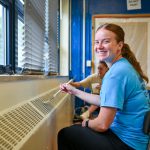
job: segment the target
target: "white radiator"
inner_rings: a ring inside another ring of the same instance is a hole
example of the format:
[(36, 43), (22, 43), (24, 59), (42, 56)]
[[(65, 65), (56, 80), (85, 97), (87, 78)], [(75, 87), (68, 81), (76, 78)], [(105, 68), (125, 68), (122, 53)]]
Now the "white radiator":
[(69, 125), (72, 123), (73, 113), (73, 103), (70, 95), (66, 94), (59, 94), (56, 98), (49, 102), (49, 104), (44, 104), (43, 102), (49, 99), (51, 99), (52, 95), (59, 89), (56, 89), (52, 91), (49, 91), (41, 95), (16, 106), (8, 110), (3, 111), (0, 115), (0, 150), (57, 150), (57, 136), (58, 130), (59, 130), (65, 126)]

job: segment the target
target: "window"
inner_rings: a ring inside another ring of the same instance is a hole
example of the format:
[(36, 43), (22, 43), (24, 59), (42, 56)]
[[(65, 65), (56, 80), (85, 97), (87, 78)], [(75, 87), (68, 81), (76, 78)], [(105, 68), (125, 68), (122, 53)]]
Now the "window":
[(59, 1), (57, 0), (56, 1), (50, 0), (27, 0), (24, 6), (24, 22), (20, 20), (18, 20), (18, 55), (16, 55), (16, 66), (18, 67), (25, 68), (29, 73), (33, 74), (42, 73), (43, 75), (43, 71), (47, 71), (50, 74), (58, 74), (59, 68), (58, 70), (59, 56), (59, 45), (58, 41), (59, 37)]
[(0, 65), (6, 65), (6, 8), (0, 4)]
[(17, 63), (18, 61), (18, 67), (22, 68), (23, 66), (23, 61), (22, 63), (23, 57), (23, 47), (24, 49), (23, 45), (24, 39), (23, 38), (24, 26), (24, 22), (22, 21), (22, 17), (21, 19), (19, 15), (18, 18), (18, 58)]
[(15, 42), (15, 46), (16, 50), (15, 51), (15, 63), (16, 71), (19, 67), (20, 69), (23, 68), (23, 61), (22, 63), (23, 57), (23, 50), (24, 36), (23, 38), (24, 34), (24, 2), (21, 0), (16, 0), (16, 5), (15, 3), (16, 9), (16, 19), (17, 17), (15, 25), (16, 31), (14, 32), (16, 32), (15, 36), (16, 34), (15, 38), (16, 38)]
[[(45, 63), (46, 61), (47, 66), (47, 70), (49, 74), (58, 74), (59, 70), (59, 29), (60, 25), (59, 16), (59, 0), (27, 0), (24, 4), (24, 0), (0, 0), (0, 65), (9, 66), (16, 73), (23, 73), (19, 70), (25, 70), (27, 74), (43, 74), (43, 71), (45, 71)], [(45, 61), (45, 55), (47, 60)], [(47, 49), (45, 52), (45, 48)]]
[(15, 37), (15, 30), (14, 23), (15, 23), (14, 19), (15, 19), (14, 15), (15, 7), (14, 8), (15, 1), (7, 0), (0, 0), (0, 60), (1, 70), (0, 69), (1, 74), (12, 74), (13, 72), (13, 63), (14, 65), (13, 58), (15, 53), (14, 52), (14, 47), (15, 41), (14, 43)]

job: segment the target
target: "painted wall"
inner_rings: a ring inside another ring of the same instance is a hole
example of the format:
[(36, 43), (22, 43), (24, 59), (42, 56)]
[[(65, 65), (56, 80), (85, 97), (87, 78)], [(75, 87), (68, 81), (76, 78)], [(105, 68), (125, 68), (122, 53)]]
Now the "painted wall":
[[(120, 1), (112, 0), (108, 0), (110, 1), (104, 0), (85, 0), (86, 7), (85, 9), (86, 13), (85, 32), (85, 59), (87, 60), (91, 60), (92, 58), (92, 15), (99, 14), (149, 14), (150, 12), (150, 1), (146, 0), (141, 0), (141, 9), (133, 10), (127, 10), (127, 1), (125, 0), (118, 0)], [(71, 65), (72, 63), (72, 68), (70, 71), (70, 76), (76, 76), (76, 80), (78, 81), (82, 79), (83, 79), (82, 68), (82, 51), (83, 51), (82, 47), (83, 41), (82, 42), (83, 24), (83, 6), (84, 0), (72, 0), (72, 6), (71, 4), (72, 14), (72, 21), (71, 25), (72, 31), (72, 37), (71, 41), (72, 45), (71, 47), (72, 53), (72, 58)], [(87, 76), (92, 73), (91, 72), (91, 67), (87, 67), (85, 63), (85, 76)], [(78, 105), (77, 103), (76, 106)]]
[(60, 18), (60, 40), (61, 38), (60, 43), (60, 75), (63, 76), (67, 76), (69, 75), (68, 71), (69, 71), (68, 67), (69, 69), (69, 42), (65, 42), (68, 41), (69, 41), (69, 1), (67, 0), (61, 0), (61, 4), (63, 4), (59, 7), (61, 7), (60, 12), (61, 13)]
[[(29, 100), (41, 94), (51, 90), (57, 88), (59, 89), (59, 85), (64, 82), (68, 81), (68, 77), (56, 77), (52, 78), (34, 79), (28, 79), (20, 80), (12, 79), (12, 81), (3, 81), (2, 80), (0, 76), (0, 92), (1, 90), (0, 97), (0, 113), (1, 115), (1, 111), (5, 111), (5, 110), (17, 105), (19, 105), (22, 103), (24, 103)], [(8, 80), (8, 76), (7, 79)]]
[(72, 21), (71, 22), (71, 30), (72, 28), (71, 33), (71, 62), (72, 66), (70, 74), (71, 78), (76, 76), (76, 80), (80, 80), (82, 75), (80, 75), (78, 74), (82, 72), (82, 66), (81, 68), (82, 64), (82, 27), (83, 19), (82, 21), (83, 13), (83, 1), (81, 0), (73, 0), (71, 4), (72, 5), (71, 7), (72, 11), (71, 16)]

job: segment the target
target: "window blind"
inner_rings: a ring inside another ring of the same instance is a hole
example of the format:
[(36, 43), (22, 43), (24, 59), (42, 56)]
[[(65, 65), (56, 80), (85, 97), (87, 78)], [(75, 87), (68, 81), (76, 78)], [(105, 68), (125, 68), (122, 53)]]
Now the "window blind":
[(26, 68), (34, 70), (43, 70), (43, 54), (44, 36), (44, 8), (45, 2), (44, 4), (43, 0), (25, 0), (25, 6), (24, 4), (25, 9), (24, 24), (25, 22), (24, 31), (24, 47), (23, 52), (24, 50), (23, 57), (23, 67)]
[(49, 54), (49, 67), (50, 73), (57, 73), (59, 72), (58, 67), (59, 69), (59, 35), (60, 37), (59, 32), (60, 25), (59, 12), (59, 1), (57, 0), (49, 0), (49, 23), (50, 21), (49, 30), (49, 49), (50, 47)]
[[(17, 61), (16, 62), (19, 67), (28, 69), (31, 71), (44, 71), (45, 64), (44, 57), (46, 52), (47, 54), (48, 72), (51, 74), (58, 74), (59, 70), (59, 40), (59, 0), (24, 0), (24, 18), (23, 37), (21, 41), (23, 41), (23, 45), (19, 47), (23, 49), (21, 53), (18, 49), (18, 53), (16, 56), (17, 60), (21, 59), (21, 64)], [(45, 48), (47, 49), (45, 52)], [(18, 41), (20, 41), (19, 38)]]

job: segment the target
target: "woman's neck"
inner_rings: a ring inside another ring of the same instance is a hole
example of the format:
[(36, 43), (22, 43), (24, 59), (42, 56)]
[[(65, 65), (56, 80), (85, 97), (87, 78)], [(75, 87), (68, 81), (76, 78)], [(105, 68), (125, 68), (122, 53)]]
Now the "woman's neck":
[(113, 64), (117, 61), (122, 58), (122, 54), (120, 54), (113, 59), (112, 64)]
[(122, 54), (120, 54), (116, 56), (111, 63), (107, 63), (107, 64), (109, 67), (109, 68), (117, 61), (122, 58)]

